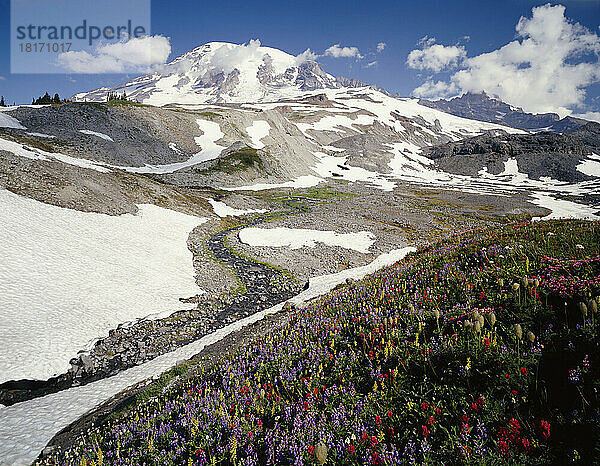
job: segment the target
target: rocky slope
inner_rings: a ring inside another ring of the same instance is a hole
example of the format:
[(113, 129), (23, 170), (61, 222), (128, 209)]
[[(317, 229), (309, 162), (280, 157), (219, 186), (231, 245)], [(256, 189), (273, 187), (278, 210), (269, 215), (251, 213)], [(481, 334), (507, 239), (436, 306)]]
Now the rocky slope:
[(538, 180), (543, 177), (549, 177), (562, 182), (575, 183), (598, 178), (599, 173), (595, 176), (581, 172), (577, 167), (595, 153), (600, 153), (600, 124), (591, 122), (565, 134), (560, 134), (549, 132), (522, 135), (518, 134), (500, 134), (490, 133), (428, 148), (425, 151), (425, 155), (437, 161), (441, 168), (453, 173), (475, 175), (484, 168), (490, 173), (496, 175), (502, 173), (505, 168), (505, 163), (511, 160), (515, 160), (520, 173), (525, 174), (531, 179)]

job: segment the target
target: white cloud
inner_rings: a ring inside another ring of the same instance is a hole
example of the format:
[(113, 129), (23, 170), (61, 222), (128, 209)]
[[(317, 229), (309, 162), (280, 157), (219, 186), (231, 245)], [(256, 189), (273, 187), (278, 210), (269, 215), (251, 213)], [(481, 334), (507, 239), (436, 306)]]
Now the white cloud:
[(454, 95), (458, 92), (454, 83), (447, 83), (443, 81), (434, 82), (430, 77), (420, 86), (413, 90), (413, 95), (417, 97), (437, 99), (442, 98), (449, 97)]
[(371, 61), (373, 62), (369, 62), (366, 66), (365, 64), (365, 68), (369, 68), (373, 67), (377, 65), (377, 61)]
[(111, 73), (146, 72), (154, 66), (165, 63), (171, 51), (169, 38), (158, 35), (130, 39), (115, 43), (96, 46), (91, 52), (85, 51), (70, 51), (57, 55), (58, 63), (66, 72), (81, 73)]
[(420, 42), (423, 48), (412, 50), (407, 57), (407, 63), (410, 68), (421, 70), (430, 70), (435, 72), (439, 72), (445, 69), (455, 68), (466, 56), (466, 49), (462, 46), (446, 46), (435, 43), (435, 38), (428, 38), (426, 35)]
[[(296, 64), (299, 65), (309, 60), (314, 61), (321, 57), (328, 56), (335, 58), (352, 58), (354, 57), (359, 60), (364, 58), (357, 47), (352, 46), (350, 47), (341, 47), (339, 43), (331, 46), (324, 51), (324, 53), (320, 54), (314, 52), (309, 48), (302, 53), (296, 56)], [(382, 43), (377, 46), (379, 47)], [(385, 44), (383, 44), (384, 48)]]
[(385, 48), (387, 44), (384, 42), (379, 42), (376, 47), (377, 53), (378, 53), (382, 52)]
[(214, 68), (227, 74), (231, 72), (242, 63), (254, 57), (257, 58), (261, 58), (263, 54), (258, 50), (261, 45), (260, 40), (254, 39), (245, 44), (231, 48), (224, 46), (217, 49), (211, 59), (211, 64)]
[(0, 75), (0, 81), (5, 80), (7, 79), (5, 77)]
[(570, 20), (565, 15), (565, 7), (561, 5), (553, 6), (547, 4), (533, 9), (531, 18), (521, 17), (516, 26), (517, 39), (496, 50), (463, 60), (460, 70), (453, 74), (445, 84), (435, 83), (429, 78), (429, 84), (425, 83), (413, 91), (413, 95), (434, 97), (432, 93), (437, 89), (447, 93), (450, 88), (457, 92), (485, 92), (499, 96), (502, 100), (531, 112), (555, 112), (562, 116), (571, 114), (574, 108), (582, 107), (586, 93), (585, 87), (600, 81), (600, 65), (598, 58), (600, 51), (600, 38), (597, 34)]
[(363, 57), (360, 53), (359, 49), (353, 46), (349, 47), (341, 47), (340, 44), (335, 44), (326, 49), (324, 54), (336, 58), (350, 58), (355, 57), (358, 59), (362, 59)]
[(305, 62), (308, 61), (313, 61), (320, 57), (319, 56), (319, 55), (313, 52), (312, 52), (310, 48), (309, 48), (300, 54), (295, 57), (296, 59), (296, 65), (300, 65)]
[(585, 112), (587, 113), (576, 114), (572, 114), (571, 116), (597, 122), (600, 123), (600, 112)]

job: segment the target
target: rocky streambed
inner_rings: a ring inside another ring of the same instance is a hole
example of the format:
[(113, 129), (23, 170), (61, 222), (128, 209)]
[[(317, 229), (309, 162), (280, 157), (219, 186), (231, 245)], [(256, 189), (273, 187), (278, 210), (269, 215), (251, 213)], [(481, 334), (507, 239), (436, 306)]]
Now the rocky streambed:
[(10, 381), (0, 385), (0, 404), (10, 405), (79, 385), (85, 384), (114, 375), (123, 370), (143, 363), (198, 339), (237, 320), (286, 300), (297, 294), (302, 287), (295, 280), (280, 270), (238, 254), (225, 244), (227, 235), (243, 227), (260, 224), (267, 220), (269, 215), (255, 217), (247, 222), (214, 233), (206, 240), (205, 248), (216, 261), (233, 270), (240, 283), (234, 292), (218, 294), (205, 294), (182, 300), (193, 308), (175, 313), (165, 319), (143, 320), (120, 326), (110, 331), (108, 337), (99, 340), (89, 352), (82, 352), (70, 361), (71, 369), (66, 373), (45, 381), (31, 380)]

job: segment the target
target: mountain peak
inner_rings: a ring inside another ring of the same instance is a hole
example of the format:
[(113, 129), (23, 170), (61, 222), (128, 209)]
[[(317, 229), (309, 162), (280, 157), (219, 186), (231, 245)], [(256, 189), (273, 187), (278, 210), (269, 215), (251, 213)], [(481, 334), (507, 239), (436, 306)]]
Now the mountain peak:
[(108, 93), (119, 93), (126, 92), (129, 97), (140, 102), (155, 105), (161, 105), (173, 103), (189, 104), (229, 102), (258, 102), (279, 100), (283, 98), (298, 97), (302, 92), (320, 89), (348, 87), (361, 87), (366, 85), (360, 81), (343, 78), (337, 78), (325, 72), (319, 63), (314, 61), (301, 59), (278, 49), (262, 46), (258, 40), (252, 40), (245, 44), (235, 44), (223, 42), (209, 42), (183, 54), (153, 73), (132, 80), (109, 89), (101, 89), (74, 95), (74, 100), (100, 101), (105, 100)]

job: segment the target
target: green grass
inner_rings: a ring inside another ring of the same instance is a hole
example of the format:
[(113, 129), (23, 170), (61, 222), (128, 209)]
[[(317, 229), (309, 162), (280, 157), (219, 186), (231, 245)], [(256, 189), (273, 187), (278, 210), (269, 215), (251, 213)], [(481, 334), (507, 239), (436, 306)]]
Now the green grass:
[(103, 102), (102, 105), (113, 107), (151, 107), (150, 105), (144, 104), (138, 102), (126, 100), (127, 101), (121, 100), (109, 100), (111, 101)]
[(232, 173), (246, 170), (253, 167), (260, 169), (264, 168), (263, 163), (257, 152), (257, 149), (246, 147), (229, 154), (216, 160), (213, 165), (207, 168), (195, 171), (200, 174), (205, 175), (217, 172)]

